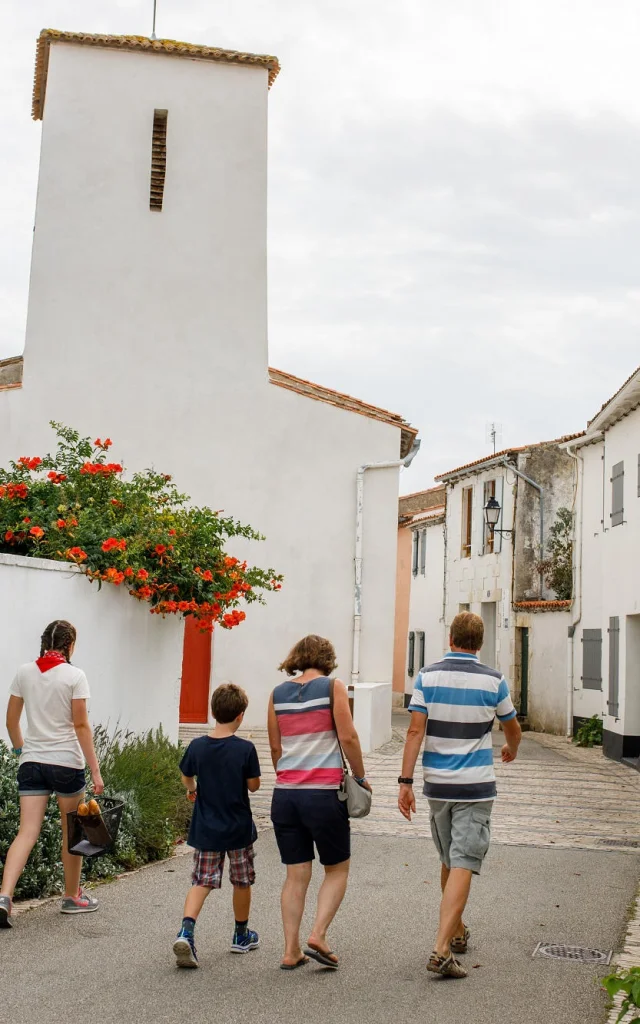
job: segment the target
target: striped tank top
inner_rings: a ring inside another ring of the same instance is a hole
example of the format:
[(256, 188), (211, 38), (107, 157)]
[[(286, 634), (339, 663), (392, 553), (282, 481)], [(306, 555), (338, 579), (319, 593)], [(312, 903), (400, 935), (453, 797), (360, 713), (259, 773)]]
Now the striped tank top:
[(281, 736), (282, 754), (276, 769), (276, 788), (339, 789), (343, 778), (342, 758), (330, 708), (329, 679), (325, 677), (318, 677), (304, 684), (289, 680), (277, 686), (273, 693), (274, 708), (278, 721)]

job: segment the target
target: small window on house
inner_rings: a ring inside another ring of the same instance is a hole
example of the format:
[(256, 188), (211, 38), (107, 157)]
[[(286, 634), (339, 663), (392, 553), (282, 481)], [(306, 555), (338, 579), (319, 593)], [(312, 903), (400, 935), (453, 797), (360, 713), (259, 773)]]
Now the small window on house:
[(162, 211), (166, 168), (166, 147), (168, 110), (156, 109), (154, 112), (152, 138), (151, 172), (150, 185), (150, 210)]
[(417, 576), (419, 569), (419, 553), (420, 539), (418, 531), (414, 530), (412, 541), (413, 546), (412, 553), (412, 571), (414, 576)]
[(420, 540), (420, 572), (424, 577), (426, 574), (426, 556), (427, 534), (426, 529), (421, 531)]
[(418, 659), (419, 671), (421, 671), (425, 666), (426, 638), (424, 631), (417, 631), (418, 645)]
[(491, 497), (495, 498), (496, 494), (496, 479), (484, 482), (484, 488), (482, 513), (483, 521), (483, 553), (493, 553), (495, 549), (494, 544), (495, 534), (489, 528), (485, 520), (484, 509)]
[(473, 505), (473, 487), (468, 487), (463, 489), (462, 494), (462, 535), (461, 554), (464, 559), (471, 556), (472, 519)]
[(612, 527), (623, 524), (624, 520), (624, 462), (620, 462), (613, 466), (611, 479), (612, 487), (612, 500), (611, 523)]
[(415, 672), (415, 632), (409, 632), (408, 647), (408, 675), (412, 678)]

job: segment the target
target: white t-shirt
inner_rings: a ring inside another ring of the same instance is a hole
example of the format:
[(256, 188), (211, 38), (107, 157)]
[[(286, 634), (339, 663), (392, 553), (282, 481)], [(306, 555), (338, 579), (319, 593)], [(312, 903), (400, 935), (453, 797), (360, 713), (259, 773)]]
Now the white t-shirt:
[(58, 665), (42, 673), (35, 661), (20, 667), (10, 689), (10, 694), (23, 699), (27, 724), (20, 764), (27, 762), (37, 762), (81, 769), (85, 768), (85, 759), (73, 726), (72, 699), (88, 699), (90, 695), (88, 681), (83, 671), (67, 663)]

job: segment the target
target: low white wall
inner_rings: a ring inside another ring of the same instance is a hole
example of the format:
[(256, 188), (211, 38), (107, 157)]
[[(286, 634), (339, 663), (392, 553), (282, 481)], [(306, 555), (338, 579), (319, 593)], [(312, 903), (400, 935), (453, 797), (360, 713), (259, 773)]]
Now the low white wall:
[(17, 666), (39, 656), (40, 636), (47, 624), (57, 618), (69, 620), (78, 630), (78, 640), (73, 662), (85, 671), (91, 688), (90, 717), (93, 723), (141, 732), (160, 725), (172, 739), (177, 740), (183, 628), (182, 620), (170, 615), (165, 619), (149, 614), (148, 606), (140, 605), (125, 592), (106, 585), (99, 593), (96, 584), (91, 585), (74, 566), (54, 561), (0, 554), (0, 622), (2, 626), (2, 641), (0, 645), (0, 735), (7, 740), (4, 725), (4, 706)]
[(354, 705), (353, 710), (354, 723), (360, 740), (363, 753), (370, 753), (389, 741), (392, 736), (391, 716), (392, 712), (392, 683), (363, 683), (353, 686)]
[(566, 733), (567, 721), (567, 639), (571, 616), (569, 611), (546, 611), (527, 616), (527, 621), (518, 616), (518, 625), (529, 625), (530, 631), (529, 649), (530, 655), (529, 672), (528, 719), (533, 729), (560, 735)]

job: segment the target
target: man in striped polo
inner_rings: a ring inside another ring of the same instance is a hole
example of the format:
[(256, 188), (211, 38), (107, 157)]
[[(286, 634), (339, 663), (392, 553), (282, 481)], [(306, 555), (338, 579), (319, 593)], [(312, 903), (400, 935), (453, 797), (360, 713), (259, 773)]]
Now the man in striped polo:
[(495, 717), (502, 723), (506, 742), (502, 749), (502, 762), (511, 762), (516, 758), (521, 738), (521, 731), (506, 681), (500, 672), (482, 664), (477, 655), (483, 643), (484, 626), (480, 616), (467, 612), (455, 616), (450, 629), (450, 651), (443, 660), (420, 670), (409, 708), (411, 720), (405, 745), (398, 803), (401, 812), (409, 821), (417, 809), (413, 785), (413, 771), (426, 733), (423, 756), (424, 792), (429, 801), (431, 830), (441, 861), (442, 897), (438, 935), (427, 970), (449, 977), (464, 978), (468, 973), (453, 954), (467, 952), (469, 932), (461, 919), (468, 899), (473, 874), (479, 874), (490, 840), (490, 821), (496, 790), (493, 762), (492, 731)]

